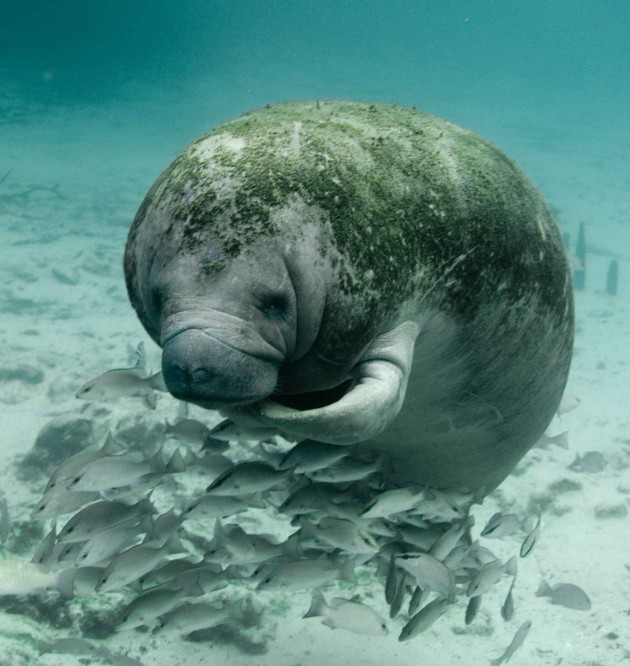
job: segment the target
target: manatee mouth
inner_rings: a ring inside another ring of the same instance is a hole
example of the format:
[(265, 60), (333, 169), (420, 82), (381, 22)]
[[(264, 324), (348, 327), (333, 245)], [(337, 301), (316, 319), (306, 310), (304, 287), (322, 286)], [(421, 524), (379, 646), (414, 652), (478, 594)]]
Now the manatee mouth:
[(337, 386), (324, 390), (301, 393), (284, 394), (280, 393), (274, 393), (271, 398), (276, 402), (284, 406), (301, 411), (315, 409), (329, 405), (338, 401), (349, 389), (353, 380), (347, 380)]
[(253, 356), (228, 345), (198, 329), (189, 329), (170, 337), (163, 346), (162, 371), (166, 387), (173, 396), (181, 400), (194, 403), (207, 409), (219, 409), (226, 406), (250, 404), (264, 399), (272, 393), (277, 383), (277, 367), (273, 362)]

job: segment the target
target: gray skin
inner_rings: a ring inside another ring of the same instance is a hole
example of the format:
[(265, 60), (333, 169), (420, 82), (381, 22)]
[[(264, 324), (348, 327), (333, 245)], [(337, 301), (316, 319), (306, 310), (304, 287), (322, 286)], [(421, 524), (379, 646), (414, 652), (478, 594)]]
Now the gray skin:
[(124, 261), (129, 298), (146, 330), (163, 349), (163, 375), (169, 391), (177, 397), (219, 411), (245, 426), (268, 426), (297, 439), (308, 438), (342, 445), (356, 443), (391, 456), (395, 482), (489, 491), (497, 486), (547, 427), (561, 399), (569, 370), (573, 338), (573, 306), (570, 273), (557, 228), (542, 198), (513, 162), (485, 140), (454, 124), (416, 110), (381, 104), (330, 101), (279, 104), (255, 111), (220, 126), (187, 147), (156, 181), (139, 209), (129, 234)]

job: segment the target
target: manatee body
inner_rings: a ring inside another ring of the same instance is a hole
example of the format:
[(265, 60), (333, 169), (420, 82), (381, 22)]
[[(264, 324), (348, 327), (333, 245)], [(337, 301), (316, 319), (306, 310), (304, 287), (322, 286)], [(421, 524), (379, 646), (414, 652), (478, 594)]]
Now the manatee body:
[(573, 341), (573, 310), (571, 277), (559, 234), (544, 201), (516, 165), (488, 142), (459, 126), (416, 110), (381, 104), (328, 101), (281, 104), (254, 111), (214, 129), (187, 147), (160, 176), (143, 201), (130, 230), (125, 255), (125, 272), (130, 299), (148, 333), (163, 347), (163, 374), (169, 391), (177, 397), (223, 413), (239, 423), (270, 426), (289, 436), (342, 444), (361, 442), (363, 447), (390, 454), (396, 483), (490, 490), (497, 486), (546, 428), (558, 406), (568, 374)]

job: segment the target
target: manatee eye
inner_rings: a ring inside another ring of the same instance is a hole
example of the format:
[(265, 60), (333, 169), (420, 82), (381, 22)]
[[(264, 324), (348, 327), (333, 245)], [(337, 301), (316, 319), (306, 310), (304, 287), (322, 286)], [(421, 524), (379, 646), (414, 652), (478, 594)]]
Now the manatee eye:
[(283, 319), (286, 315), (289, 309), (289, 299), (283, 294), (270, 294), (260, 299), (260, 303), (259, 308), (268, 319), (275, 320)]

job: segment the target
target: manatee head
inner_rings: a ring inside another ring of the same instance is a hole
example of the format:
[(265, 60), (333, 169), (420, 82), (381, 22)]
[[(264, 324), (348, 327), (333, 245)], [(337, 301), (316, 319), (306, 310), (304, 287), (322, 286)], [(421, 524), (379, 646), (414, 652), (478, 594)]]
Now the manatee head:
[[(321, 258), (322, 209), (293, 194), (264, 202), (258, 197), (269, 177), (268, 167), (244, 150), (245, 141), (234, 137), (227, 128), (203, 137), (184, 150), (156, 181), (140, 207), (129, 232), (125, 255), (125, 274), (130, 300), (146, 330), (163, 349), (163, 374), (167, 388), (175, 397), (212, 409), (249, 404), (262, 400), (290, 383), (280, 370), (308, 353), (317, 335), (325, 301), (327, 265)], [(297, 370), (295, 383), (300, 384), (304, 374)]]
[[(232, 257), (226, 256), (216, 241), (210, 237), (193, 251), (184, 251), (178, 243), (169, 243), (166, 238), (149, 257), (141, 252), (134, 258), (128, 258), (127, 265), (135, 264), (135, 278), (129, 282), (130, 295), (143, 325), (157, 343), (163, 348), (162, 369), (167, 388), (175, 397), (215, 409), (228, 405), (246, 404), (262, 400), (276, 390), (280, 365), (294, 352), (297, 310), (295, 291), (285, 264), (274, 250), (273, 244), (263, 244)], [(134, 253), (134, 247), (128, 247), (127, 254)]]

